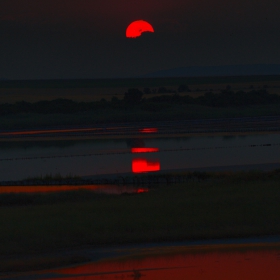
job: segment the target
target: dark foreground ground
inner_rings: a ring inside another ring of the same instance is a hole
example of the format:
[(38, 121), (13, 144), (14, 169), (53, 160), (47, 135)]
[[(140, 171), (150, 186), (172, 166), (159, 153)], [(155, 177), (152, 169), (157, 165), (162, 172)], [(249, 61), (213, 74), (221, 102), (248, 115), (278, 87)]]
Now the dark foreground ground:
[[(280, 178), (279, 170), (268, 172), (202, 173), (189, 176), (188, 182), (165, 185), (150, 186), (150, 191), (146, 193), (127, 195), (99, 195), (84, 191), (46, 195), (20, 195), (0, 196), (2, 200), (10, 199), (12, 206), (2, 204), (0, 211), (1, 228), (0, 237), (2, 241), (0, 249), (1, 260), (0, 269), (2, 273), (10, 271), (24, 271), (32, 269), (42, 269), (93, 260), (88, 255), (77, 253), (81, 248), (95, 250), (103, 247), (122, 246), (132, 244), (154, 243), (203, 240), (211, 241), (219, 239), (240, 238), (262, 236), (274, 236), (280, 234), (279, 216), (280, 212), (279, 200), (280, 196), (279, 183)], [(20, 203), (16, 204), (17, 199)]]
[[(263, 252), (276, 251), (280, 249), (280, 236), (270, 236), (266, 237), (238, 238), (232, 238), (212, 240), (202, 240), (182, 242), (149, 243), (135, 244), (131, 244), (123, 246), (115, 246), (95, 248), (88, 247), (86, 248), (79, 248), (71, 250), (66, 250), (50, 254), (38, 255), (27, 255), (5, 260), (7, 270), (9, 266), (15, 268), (0, 273), (1, 279), (41, 279), (45, 277), (56, 279), (56, 276), (62, 277), (60, 273), (58, 275), (56, 269), (66, 269), (73, 268), (89, 264), (113, 260), (117, 261), (126, 259), (135, 260), (147, 257), (171, 257), (175, 255), (192, 254), (197, 255), (211, 253), (231, 253), (238, 252), (239, 254), (243, 252), (253, 252), (258, 251)], [(68, 273), (66, 275), (71, 278), (74, 276)]]

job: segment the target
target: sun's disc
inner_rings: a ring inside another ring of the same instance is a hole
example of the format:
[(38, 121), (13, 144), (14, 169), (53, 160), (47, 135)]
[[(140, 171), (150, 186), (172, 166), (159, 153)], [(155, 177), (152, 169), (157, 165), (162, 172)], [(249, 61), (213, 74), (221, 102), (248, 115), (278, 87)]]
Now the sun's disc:
[(145, 32), (154, 32), (154, 29), (152, 25), (146, 21), (142, 20), (139, 20), (135, 21), (130, 24), (129, 25), (126, 30), (126, 37), (129, 38), (135, 38), (141, 36), (142, 33)]

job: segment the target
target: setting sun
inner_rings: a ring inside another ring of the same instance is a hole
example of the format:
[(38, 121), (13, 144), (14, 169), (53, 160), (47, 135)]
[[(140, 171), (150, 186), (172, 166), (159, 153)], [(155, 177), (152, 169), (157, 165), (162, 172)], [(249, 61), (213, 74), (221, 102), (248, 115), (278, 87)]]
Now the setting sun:
[(142, 33), (145, 32), (154, 32), (154, 30), (153, 26), (149, 23), (143, 20), (138, 20), (133, 22), (127, 27), (126, 32), (126, 37), (129, 38), (135, 38), (141, 36)]

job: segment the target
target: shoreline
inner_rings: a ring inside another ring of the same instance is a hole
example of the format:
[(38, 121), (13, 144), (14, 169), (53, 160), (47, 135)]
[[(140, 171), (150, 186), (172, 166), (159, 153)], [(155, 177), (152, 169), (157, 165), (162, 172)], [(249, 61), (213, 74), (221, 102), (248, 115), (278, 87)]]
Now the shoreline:
[(79, 248), (67, 248), (54, 252), (37, 252), (29, 255), (5, 256), (0, 256), (0, 279), (7, 277), (22, 275), (29, 273), (43, 273), (51, 270), (65, 268), (100, 261), (132, 257), (142, 257), (163, 254), (167, 255), (169, 254), (190, 253), (204, 253), (218, 251), (240, 251), (263, 250), (273, 250), (280, 249), (280, 235), (267, 235), (261, 236), (230, 238), (202, 239), (187, 241), (172, 241), (145, 243), (141, 242), (137, 243), (129, 243), (121, 245), (112, 245), (92, 247), (90, 246), (82, 246)]
[(45, 137), (24, 137), (0, 138), (0, 142), (5, 142), (16, 141), (20, 142), (27, 141), (64, 141), (68, 140), (72, 141), (83, 140), (104, 140), (116, 139), (139, 138), (174, 138), (183, 137), (181, 138), (188, 137), (200, 137), (223, 136), (236, 136), (257, 135), (276, 134), (280, 134), (280, 130), (253, 130), (251, 131), (229, 131), (221, 132), (223, 131), (218, 132), (212, 131), (214, 132), (203, 132), (181, 133), (166, 133), (142, 134), (134, 135), (136, 134), (114, 135), (107, 135), (77, 136), (63, 136), (65, 137), (60, 136), (56, 137), (52, 136), (48, 137), (44, 136)]
[(264, 134), (280, 134), (280, 116), (265, 116), (263, 117), (257, 117), (247, 118), (249, 117), (233, 118), (203, 119), (191, 120), (163, 121), (121, 122), (123, 123), (106, 123), (87, 126), (81, 125), (52, 128), (39, 128), (31, 130), (11, 130), (0, 132), (0, 142), (11, 141), (48, 141), (100, 139), (114, 139), (137, 138), (144, 138), (191, 137), (245, 135)]
[[(209, 166), (180, 169), (161, 170), (154, 173), (148, 173), (138, 174), (130, 172), (124, 173), (101, 174), (82, 176), (76, 179), (75, 178), (49, 179), (50, 180), (38, 179), (30, 180), (30, 179), (10, 181), (0, 181), (0, 188), (15, 188), (15, 190), (22, 187), (27, 187), (34, 188), (38, 187), (43, 188), (56, 187), (55, 191), (69, 191), (69, 187), (73, 187), (73, 190), (78, 190), (79, 187), (90, 190), (93, 185), (101, 186), (103, 185), (108, 186), (112, 185), (121, 187), (126, 186), (137, 187), (155, 184), (165, 184), (176, 183), (176, 181), (172, 181), (172, 176), (176, 177), (185, 175), (183, 174), (196, 172), (203, 173), (209, 173), (246, 172), (255, 171), (267, 173), (280, 169), (280, 162), (273, 162), (271, 163), (251, 164), (239, 165), (217, 166)], [(165, 175), (167, 175), (172, 174), (168, 182)], [(135, 181), (136, 176), (141, 181)], [(32, 191), (28, 190), (31, 194)]]

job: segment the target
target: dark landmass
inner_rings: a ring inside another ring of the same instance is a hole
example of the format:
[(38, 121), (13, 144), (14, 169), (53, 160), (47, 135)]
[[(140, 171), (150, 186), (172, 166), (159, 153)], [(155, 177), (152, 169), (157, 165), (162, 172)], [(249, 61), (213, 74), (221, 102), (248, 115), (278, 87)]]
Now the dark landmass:
[[(235, 92), (230, 90), (224, 90), (219, 93), (207, 92), (203, 95), (195, 98), (187, 94), (181, 94), (175, 93), (156, 96), (151, 96), (147, 95), (143, 99), (143, 92), (135, 88), (131, 88), (125, 93), (123, 99), (114, 98), (110, 101), (103, 100), (92, 102), (77, 102), (67, 99), (58, 99), (50, 101), (40, 101), (33, 103), (23, 101), (12, 104), (0, 104), (0, 115), (2, 116), (11, 114), (28, 113), (50, 114), (55, 113), (73, 114), (77, 112), (93, 111), (102, 109), (106, 110), (115, 109), (122, 111), (126, 111), (132, 107), (145, 111), (152, 112), (165, 110), (174, 106), (183, 104), (192, 105), (196, 105), (219, 108), (228, 107), (235, 107), (272, 104), (280, 104), (280, 95), (275, 94), (271, 94), (265, 89), (246, 91), (239, 91)], [(169, 93), (166, 89), (165, 93)]]
[(190, 96), (190, 91), (186, 85), (181, 85), (178, 92), (172, 93), (163, 87), (159, 88), (160, 93), (156, 95), (149, 93), (145, 94), (137, 88), (130, 88), (124, 94), (123, 98), (114, 97), (109, 101), (102, 99), (98, 101), (86, 102), (79, 102), (68, 99), (43, 100), (34, 103), (23, 101), (12, 103), (0, 103), (0, 124), (2, 129), (26, 129), (46, 126), (71, 125), (85, 125), (126, 122), (192, 120), (199, 119), (224, 118), (256, 116), (275, 116), (279, 115), (280, 103), (280, 95), (273, 93), (269, 93), (267, 89), (252, 89), (248, 91), (233, 91), (229, 85), (226, 89), (217, 92), (209, 91), (196, 97)]
[(115, 79), (83, 80), (36, 80), (0, 81), (0, 129), (21, 129), (52, 126), (69, 125), (88, 125), (106, 123), (152, 121), (182, 120), (239, 117), (278, 115), (280, 110), (280, 75), (264, 76), (238, 76), (155, 78)]

